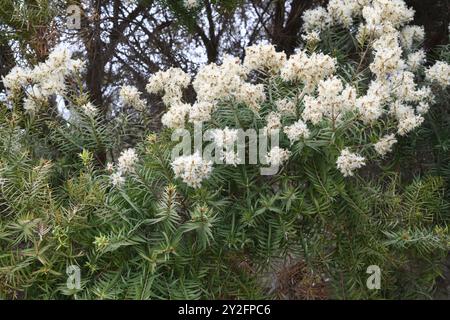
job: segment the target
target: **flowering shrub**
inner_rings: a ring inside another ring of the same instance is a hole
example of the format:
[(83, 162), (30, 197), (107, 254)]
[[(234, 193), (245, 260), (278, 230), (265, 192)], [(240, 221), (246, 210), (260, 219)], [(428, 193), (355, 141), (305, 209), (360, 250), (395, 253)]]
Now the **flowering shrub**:
[[(146, 87), (148, 93), (160, 95), (167, 109), (161, 117), (162, 131), (148, 132), (134, 148), (123, 141), (124, 129), (120, 124), (100, 120), (99, 111), (82, 91), (82, 62), (72, 59), (69, 51), (59, 46), (46, 61), (32, 69), (15, 68), (2, 80), (9, 93), (1, 112), (0, 140), (3, 151), (0, 161), (1, 209), (8, 213), (0, 221), (0, 296), (57, 298), (64, 294), (76, 298), (123, 298), (138, 299), (161, 298), (256, 298), (276, 296), (281, 271), (302, 265), (303, 279), (293, 279), (310, 298), (321, 298), (316, 288), (326, 288), (326, 297), (351, 298), (399, 298), (422, 297), (431, 293), (449, 247), (448, 206), (445, 196), (448, 180), (437, 175), (409, 178), (401, 169), (405, 145), (412, 143), (429, 113), (448, 97), (450, 65), (443, 59), (425, 67), (425, 52), (419, 48), (424, 36), (423, 28), (409, 24), (415, 13), (400, 0), (330, 0), (328, 5), (304, 12), (304, 44), (290, 57), (266, 43), (247, 47), (244, 60), (226, 55), (220, 64), (203, 65), (194, 77), (175, 67), (152, 75)], [(272, 141), (257, 162), (250, 162), (252, 139), (244, 140), (244, 158), (238, 151), (239, 131), (251, 129)], [(123, 86), (118, 90), (121, 106), (132, 106), (139, 115), (148, 108), (143, 95), (133, 86)], [(198, 148), (191, 149), (191, 136), (199, 127), (212, 143), (217, 161), (205, 157), (206, 141)], [(382, 269), (381, 290), (368, 290), (366, 269), (373, 264)], [(66, 288), (66, 266), (75, 264), (81, 268), (81, 288)], [(188, 153), (171, 158), (178, 142), (171, 138), (181, 128), (187, 133)], [(113, 150), (105, 167), (98, 167), (97, 150)], [(280, 169), (272, 175), (262, 175), (260, 169), (272, 165)], [(65, 118), (51, 109), (63, 105), (69, 114)], [(188, 101), (185, 92), (195, 90), (195, 101)], [(184, 1), (187, 7), (195, 7), (198, 1)]]
[[(413, 11), (406, 6), (403, 1), (376, 1), (331, 1), (326, 8), (319, 7), (304, 13), (306, 39), (313, 32), (317, 35), (305, 48), (288, 58), (271, 45), (254, 45), (246, 49), (246, 55), (242, 65), (238, 58), (226, 57), (221, 65), (212, 64), (202, 67), (192, 81), (198, 99), (192, 106), (182, 100), (182, 90), (188, 86), (191, 80), (183, 71), (172, 68), (165, 72), (159, 72), (150, 78), (147, 89), (150, 93), (164, 92), (163, 100), (169, 109), (163, 116), (162, 124), (170, 129), (183, 128), (190, 123), (207, 123), (221, 131), (230, 119), (223, 119), (228, 110), (235, 112), (235, 121), (230, 121), (237, 129), (241, 127), (259, 129), (263, 126), (268, 133), (277, 130), (291, 142), (285, 146), (298, 151), (293, 153), (294, 157), (302, 158), (301, 148), (307, 148), (321, 140), (324, 135), (332, 135), (333, 139), (322, 147), (341, 152), (335, 163), (344, 176), (351, 176), (369, 160), (374, 161), (390, 152), (397, 141), (396, 136), (404, 136), (420, 126), (436, 94), (447, 86), (450, 78), (450, 65), (440, 60), (428, 68), (422, 67), (424, 53), (419, 46), (424, 37), (423, 27), (407, 25), (413, 18)], [(336, 58), (321, 52), (310, 52), (322, 42), (320, 35), (335, 27), (346, 28), (361, 59), (342, 59), (339, 64)], [(270, 150), (267, 157), (271, 162), (281, 163), (287, 160), (291, 151), (278, 147)], [(198, 181), (209, 176), (205, 171), (190, 170), (194, 180)], [(357, 132), (364, 136), (352, 139)], [(228, 151), (225, 157), (236, 158)]]

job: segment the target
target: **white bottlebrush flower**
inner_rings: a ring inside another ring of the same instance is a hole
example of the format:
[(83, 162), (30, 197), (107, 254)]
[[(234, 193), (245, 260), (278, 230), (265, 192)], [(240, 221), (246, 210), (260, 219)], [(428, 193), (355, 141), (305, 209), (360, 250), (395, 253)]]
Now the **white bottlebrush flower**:
[(264, 91), (264, 85), (261, 84), (255, 85), (248, 83), (242, 83), (235, 95), (236, 101), (244, 104), (250, 108), (250, 109), (256, 113), (260, 110), (260, 104), (265, 101), (266, 97)]
[(369, 0), (330, 0), (327, 6), (327, 10), (330, 16), (331, 24), (336, 25), (342, 25), (348, 29), (353, 23), (353, 18), (362, 15), (362, 8), (369, 3)]
[(294, 102), (287, 99), (283, 99), (275, 102), (276, 107), (278, 112), (283, 115), (295, 115), (296, 113), (296, 106)]
[(374, 144), (375, 151), (380, 155), (383, 156), (392, 151), (392, 147), (397, 141), (394, 134), (390, 134), (382, 137), (378, 142)]
[(84, 61), (80, 59), (71, 59), (69, 63), (69, 69), (76, 73), (77, 72), (82, 72), (85, 68), (86, 64), (85, 61)]
[(257, 45), (253, 45), (245, 48), (245, 57), (244, 61), (243, 66), (249, 70), (256, 70), (261, 71), (268, 72), (272, 74), (276, 74), (284, 64), (286, 60), (286, 54), (283, 52), (277, 52), (274, 46), (270, 44), (259, 44)]
[(390, 113), (394, 115), (398, 121), (398, 129), (397, 133), (402, 136), (405, 135), (419, 126), (423, 123), (424, 119), (422, 115), (416, 115), (414, 109), (410, 106), (403, 104), (399, 101), (395, 101), (390, 107)]
[(179, 104), (175, 104), (171, 106), (167, 112), (162, 116), (161, 121), (163, 125), (169, 128), (175, 129), (180, 128), (184, 128), (186, 120), (186, 116), (188, 115), (191, 108), (192, 107), (188, 104), (180, 103)]
[(318, 85), (317, 91), (318, 93), (316, 98), (309, 96), (304, 96), (304, 105), (305, 107), (303, 111), (302, 116), (305, 121), (311, 121), (314, 125), (321, 121), (324, 117), (333, 121), (333, 122), (340, 121), (342, 117), (346, 112), (354, 109), (356, 101), (356, 90), (352, 87), (347, 85), (345, 88), (341, 80), (337, 77), (332, 77), (325, 80), (321, 80)]
[(114, 164), (110, 162), (109, 161), (106, 165), (106, 171), (111, 172), (114, 170)]
[(384, 33), (377, 38), (376, 39), (372, 44), (372, 49), (375, 51), (380, 51), (387, 48), (392, 49), (396, 49), (400, 51), (402, 51), (400, 44), (399, 38), (399, 34), (397, 30), (394, 29), (389, 32)]
[(70, 66), (72, 65), (71, 62), (71, 51), (63, 44), (61, 44), (54, 48), (50, 54), (49, 55), (45, 63), (52, 69), (54, 70), (58, 70), (58, 69), (65, 72), (71, 72)]
[(249, 97), (243, 97), (246, 95), (245, 91), (252, 91), (248, 88), (241, 89), (242, 86), (246, 77), (247, 71), (240, 62), (239, 58), (229, 56), (225, 56), (221, 65), (219, 65), (212, 63), (201, 67), (198, 72), (192, 84), (197, 94), (198, 101), (202, 101), (215, 102), (235, 97), (237, 95), (242, 95), (241, 101), (242, 100)]
[(98, 109), (90, 102), (88, 102), (80, 107), (84, 114), (87, 116), (92, 118), (96, 116), (98, 112)]
[[(55, 94), (62, 94), (66, 91), (65, 77), (81, 69), (83, 65), (81, 61), (71, 59), (71, 53), (63, 44), (55, 48), (49, 55), (48, 59), (44, 62), (41, 62), (32, 69), (25, 69), (17, 66), (12, 69), (9, 74), (2, 78), (5, 88), (13, 92), (19, 90), (20, 88), (33, 85), (34, 88), (39, 88), (39, 99), (43, 99)], [(31, 91), (26, 88), (29, 95), (31, 95)]]
[[(46, 80), (52, 72), (51, 67), (48, 65), (44, 63), (39, 63), (39, 64), (35, 66), (31, 71), (30, 69), (30, 78), (33, 83), (37, 83), (37, 84), (45, 82)], [(59, 72), (55, 72), (58, 73), (59, 75)]]
[(206, 122), (211, 120), (211, 115), (215, 107), (214, 103), (204, 101), (200, 101), (193, 104), (191, 108), (189, 110), (189, 122), (193, 123)]
[(281, 76), (283, 80), (293, 82), (304, 82), (307, 91), (311, 92), (319, 81), (334, 73), (336, 66), (336, 59), (322, 53), (312, 53), (309, 57), (304, 50), (290, 56), (281, 70)]
[(411, 107), (402, 103), (399, 101), (394, 101), (389, 107), (389, 112), (390, 114), (395, 116), (397, 120), (400, 120), (404, 118), (414, 116), (414, 109)]
[(184, 0), (184, 6), (188, 9), (194, 9), (198, 4), (198, 0)]
[(12, 91), (16, 91), (26, 84), (27, 84), (28, 81), (30, 77), (30, 70), (17, 66), (14, 66), (7, 75), (2, 77), (2, 81), (5, 88)]
[(145, 103), (140, 97), (140, 93), (136, 87), (127, 85), (123, 85), (125, 86), (122, 86), (119, 92), (119, 96), (123, 104), (131, 106), (135, 108), (136, 110), (141, 111), (145, 109)]
[(201, 182), (209, 177), (212, 171), (212, 162), (203, 160), (199, 153), (197, 152), (192, 155), (186, 156), (181, 156), (174, 160), (171, 165), (174, 172), (176, 178), (181, 178), (183, 182), (192, 187), (197, 188), (201, 186)]
[(338, 168), (344, 176), (344, 177), (353, 176), (355, 170), (360, 168), (364, 166), (365, 164), (365, 158), (361, 156), (358, 154), (350, 152), (348, 148), (346, 148), (342, 150), (340, 155), (337, 159), (336, 163)]
[(320, 32), (316, 31), (311, 31), (301, 35), (302, 39), (308, 43), (309, 44), (315, 44), (321, 41), (320, 34)]
[(114, 187), (121, 187), (125, 182), (125, 178), (120, 171), (116, 171), (118, 172), (115, 172), (110, 175), (110, 179), (111, 183)]
[(395, 98), (400, 101), (411, 102), (416, 101), (417, 98), (416, 91), (415, 75), (409, 71), (403, 71), (395, 73), (391, 78), (390, 81), (392, 89), (390, 90)]
[(427, 81), (434, 82), (438, 84), (442, 87), (444, 88), (450, 85), (450, 65), (447, 63), (443, 61), (437, 61), (433, 66), (429, 68), (425, 71)]
[(372, 122), (376, 120), (383, 114), (383, 110), (381, 102), (378, 96), (372, 95), (366, 95), (356, 99), (356, 105), (361, 118), (363, 122), (367, 124)]
[(417, 51), (412, 53), (408, 55), (406, 63), (410, 70), (413, 71), (413, 72), (418, 70), (423, 64), (426, 60), (426, 55), (424, 51), (425, 50), (419, 50)]
[(366, 23), (369, 27), (375, 31), (380, 31), (382, 25), (389, 25), (396, 28), (400, 27), (413, 20), (414, 14), (414, 10), (407, 7), (403, 0), (372, 0), (370, 5), (367, 5), (363, 8), (362, 13)]
[(33, 115), (37, 112), (38, 108), (38, 104), (37, 104), (36, 100), (30, 97), (28, 97), (24, 99), (23, 107), (26, 113), (29, 114)]
[(369, 66), (371, 71), (379, 78), (383, 79), (393, 73), (400, 69), (402, 65), (401, 55), (402, 51), (400, 47), (396, 46), (397, 47), (385, 47), (375, 51), (374, 61)]
[(291, 144), (301, 139), (301, 138), (308, 139), (310, 135), (310, 132), (306, 125), (302, 120), (298, 120), (293, 124), (289, 126), (285, 126), (284, 129), (283, 129), (289, 139), (291, 143)]
[(398, 134), (402, 136), (406, 135), (408, 133), (418, 127), (422, 124), (424, 120), (423, 116), (419, 115), (409, 115), (399, 120), (398, 129)]
[(318, 7), (313, 9), (307, 10), (304, 12), (302, 17), (303, 21), (303, 27), (306, 32), (315, 31), (320, 31), (325, 29), (331, 23), (331, 19), (326, 9), (322, 7)]
[(412, 48), (414, 43), (420, 43), (424, 40), (425, 34), (423, 26), (409, 25), (403, 28), (400, 33), (400, 40), (403, 47), (409, 50)]
[[(43, 88), (48, 81), (50, 77), (54, 82), (59, 81), (61, 87), (65, 77), (76, 72), (79, 72), (84, 67), (84, 63), (80, 60), (71, 58), (72, 52), (67, 48), (65, 44), (61, 44), (54, 48), (50, 54), (45, 62), (38, 65), (33, 69), (31, 75), (34, 82), (40, 83)], [(48, 94), (57, 94), (60, 92), (51, 92)]]
[(214, 129), (210, 131), (212, 140), (214, 143), (218, 148), (222, 148), (224, 147), (228, 149), (232, 147), (237, 140), (238, 138), (238, 129), (233, 129), (226, 127), (223, 129)]
[(35, 114), (38, 110), (41, 105), (47, 101), (47, 100), (43, 93), (41, 89), (38, 85), (34, 85), (32, 86), (27, 88), (23, 106), (26, 113), (31, 114)]
[(47, 97), (49, 97), (53, 95), (63, 95), (66, 91), (66, 87), (64, 75), (63, 73), (59, 73), (55, 72), (48, 76), (40, 82), (41, 90), (43, 95)]
[(146, 90), (150, 93), (155, 94), (162, 92), (164, 92), (163, 98), (163, 102), (168, 106), (181, 103), (182, 93), (183, 95), (183, 89), (187, 87), (190, 83), (191, 79), (189, 75), (182, 70), (178, 68), (170, 68), (165, 71), (160, 71), (151, 76), (146, 86)]
[(272, 133), (274, 131), (281, 129), (281, 119), (280, 115), (276, 112), (271, 112), (267, 115), (266, 120), (266, 126), (264, 131), (268, 134)]
[(422, 103), (420, 102), (426, 103), (424, 102), (430, 103), (434, 102), (434, 96), (432, 92), (431, 87), (427, 86), (423, 86), (419, 88), (413, 93), (413, 97), (412, 101)]
[(130, 148), (121, 152), (121, 153), (118, 159), (118, 163), (117, 167), (118, 169), (121, 173), (132, 172), (134, 169), (135, 164), (137, 163), (138, 159), (137, 155), (134, 149)]
[(429, 103), (424, 102), (420, 102), (416, 107), (416, 112), (417, 110), (418, 114), (422, 115), (426, 114), (429, 110), (430, 106)]
[(384, 104), (384, 103), (388, 102), (392, 99), (391, 90), (389, 83), (385, 81), (371, 81), (371, 82), (368, 89), (366, 94), (367, 96), (376, 97), (379, 99), (380, 103)]
[(269, 165), (274, 166), (278, 166), (282, 164), (284, 162), (289, 159), (290, 153), (290, 151), (284, 149), (277, 146), (271, 148), (266, 157), (266, 160)]
[(318, 99), (315, 98), (311, 96), (305, 96), (303, 100), (304, 102), (304, 109), (302, 113), (302, 117), (304, 121), (310, 121), (312, 124), (317, 125), (323, 118), (323, 112), (322, 107)]

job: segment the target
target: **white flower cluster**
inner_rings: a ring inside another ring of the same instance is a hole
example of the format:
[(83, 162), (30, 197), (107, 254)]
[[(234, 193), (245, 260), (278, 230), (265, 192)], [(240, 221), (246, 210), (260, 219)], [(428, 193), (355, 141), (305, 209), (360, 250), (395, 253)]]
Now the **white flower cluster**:
[(395, 115), (399, 123), (398, 125), (398, 129), (397, 133), (402, 136), (406, 135), (408, 133), (418, 127), (423, 123), (424, 119), (422, 115), (417, 115), (413, 108), (398, 101), (396, 101), (391, 105), (390, 113)]
[(296, 106), (294, 102), (287, 99), (284, 99), (276, 101), (276, 107), (279, 113), (285, 115), (296, 115)]
[(377, 153), (382, 156), (383, 156), (392, 151), (392, 147), (397, 141), (394, 134), (388, 134), (390, 135), (386, 135), (380, 139), (377, 143), (374, 144), (374, 148)]
[(118, 169), (119, 171), (124, 173), (128, 172), (132, 172), (136, 163), (138, 159), (137, 155), (134, 149), (130, 148), (123, 151), (122, 151), (118, 159)]
[(140, 93), (136, 87), (132, 86), (125, 85), (123, 86), (122, 86), (119, 92), (120, 99), (121, 99), (123, 104), (128, 105), (133, 107), (137, 110), (139, 111), (143, 111), (146, 105), (146, 103), (140, 97)]
[(205, 66), (200, 69), (193, 82), (193, 86), (197, 94), (198, 101), (204, 101), (214, 103), (228, 99), (233, 98), (239, 103), (243, 103), (256, 112), (259, 110), (259, 104), (265, 100), (264, 85), (254, 85), (245, 81), (247, 70), (240, 62), (239, 58), (226, 56), (221, 65), (211, 64)]
[(138, 162), (138, 157), (135, 150), (131, 148), (122, 151), (117, 161), (117, 169), (114, 173), (114, 165), (108, 162), (107, 169), (108, 171), (112, 172), (110, 176), (110, 180), (113, 186), (120, 187), (125, 181), (125, 174), (134, 171), (136, 163)]
[(198, 0), (184, 0), (184, 6), (188, 9), (194, 9), (198, 4)]
[(30, 70), (18, 66), (14, 66), (7, 75), (2, 77), (2, 81), (6, 89), (8, 89), (12, 91), (16, 91), (23, 87), (21, 86), (27, 85), (30, 81), (31, 83), (31, 77)]
[(341, 171), (344, 176), (344, 177), (353, 176), (355, 170), (360, 168), (365, 165), (365, 158), (361, 156), (358, 154), (350, 152), (348, 148), (346, 148), (342, 150), (340, 155), (337, 159), (336, 164), (337, 164), (337, 168)]
[(385, 79), (390, 75), (401, 69), (403, 60), (401, 59), (402, 51), (401, 47), (399, 45), (397, 40), (393, 41), (391, 37), (384, 37), (374, 42), (374, 59), (370, 66), (370, 70), (376, 75), (378, 79)]
[(238, 138), (238, 129), (231, 129), (226, 127), (223, 129), (213, 129), (211, 132), (211, 138), (217, 148), (219, 152), (219, 156), (226, 164), (235, 166), (241, 163), (237, 153), (236, 153), (234, 149), (234, 145)]
[(384, 111), (380, 97), (374, 94), (367, 93), (367, 95), (357, 98), (356, 102), (356, 106), (363, 122), (367, 124), (372, 122), (378, 119), (382, 115)]
[(426, 70), (426, 78), (431, 82), (437, 83), (439, 85), (445, 88), (445, 87), (450, 86), (450, 66), (448, 63), (441, 61), (437, 61), (433, 66)]
[(243, 65), (249, 70), (256, 70), (270, 73), (275, 74), (279, 71), (284, 64), (286, 60), (286, 54), (283, 52), (276, 52), (275, 47), (269, 44), (260, 44), (258, 45), (253, 45), (245, 49), (245, 57)]
[(289, 159), (290, 153), (290, 151), (284, 149), (277, 146), (271, 148), (266, 157), (266, 160), (269, 165), (274, 166), (278, 166)]
[(302, 138), (307, 139), (310, 137), (310, 132), (306, 125), (303, 121), (299, 119), (293, 124), (289, 126), (285, 126), (284, 129), (283, 129), (289, 139), (291, 143), (292, 144)]
[(332, 74), (333, 74), (336, 68), (336, 59), (322, 53), (312, 53), (309, 57), (305, 51), (300, 51), (292, 56), (291, 55), (281, 70), (281, 78), (286, 81), (297, 82), (301, 81), (305, 84), (305, 88), (309, 91), (313, 90), (319, 81)]
[(26, 92), (26, 96), (24, 102), (24, 107), (27, 112), (34, 113), (41, 104), (45, 103), (50, 96), (64, 94), (66, 90), (65, 78), (70, 75), (76, 72), (80, 72), (84, 68), (84, 63), (80, 60), (71, 58), (71, 53), (65, 46), (61, 45), (55, 48), (49, 55), (46, 61), (38, 64), (33, 69), (24, 68), (16, 66), (5, 76), (1, 78), (6, 89), (10, 91), (12, 97), (23, 88)]
[(186, 120), (187, 115), (188, 115), (191, 108), (192, 107), (188, 104), (184, 103), (179, 103), (172, 105), (164, 115), (163, 115), (161, 120), (163, 125), (169, 128), (174, 128), (172, 129), (180, 128), (184, 128)]
[(321, 80), (318, 85), (318, 93), (316, 98), (308, 95), (304, 97), (304, 108), (302, 115), (303, 120), (312, 122), (314, 124), (318, 124), (325, 117), (332, 120), (334, 122), (339, 121), (346, 112), (354, 109), (356, 98), (356, 90), (352, 87), (347, 85), (345, 88), (341, 80), (336, 77), (332, 77), (325, 80)]
[(400, 35), (400, 41), (402, 45), (402, 47), (410, 51), (415, 43), (419, 44), (423, 42), (425, 36), (425, 32), (423, 26), (409, 25), (407, 25), (401, 30)]
[(87, 116), (92, 118), (96, 116), (98, 112), (98, 109), (90, 102), (88, 102), (80, 107), (84, 114)]
[(192, 187), (197, 188), (201, 186), (201, 182), (209, 177), (212, 171), (212, 161), (204, 161), (198, 151), (192, 155), (186, 156), (181, 156), (174, 160), (171, 165), (175, 175), (175, 177), (180, 178), (188, 185)]
[[(355, 64), (354, 75), (342, 74), (341, 78), (336, 75), (337, 59), (321, 52), (298, 51), (287, 59), (284, 53), (276, 51), (274, 45), (258, 44), (246, 48), (246, 55), (242, 64), (238, 57), (224, 56), (222, 64), (209, 64), (200, 68), (192, 83), (198, 99), (193, 105), (182, 102), (182, 90), (190, 84), (189, 76), (177, 68), (155, 74), (150, 80), (146, 90), (152, 93), (164, 92), (163, 101), (169, 108), (162, 118), (162, 123), (169, 128), (183, 128), (187, 121), (193, 123), (210, 122), (213, 126), (212, 116), (228, 102), (244, 105), (255, 113), (259, 123), (262, 114), (266, 115), (264, 129), (266, 134), (282, 130), (292, 144), (302, 139), (311, 139), (312, 132), (307, 125), (326, 125), (335, 130), (349, 121), (360, 121), (369, 128), (381, 119), (397, 126), (396, 133), (383, 136), (373, 147), (381, 157), (391, 151), (397, 135), (404, 135), (418, 127), (424, 120), (424, 116), (433, 100), (432, 86), (418, 85), (415, 73), (421, 69), (425, 61), (425, 52), (417, 48), (424, 38), (424, 28), (407, 24), (413, 19), (414, 11), (406, 6), (404, 0), (329, 0), (326, 8), (320, 7), (306, 11), (303, 16), (305, 33), (302, 37), (309, 42), (317, 42), (327, 28), (338, 25), (347, 29), (367, 51), (361, 53), (360, 61)], [(365, 158), (345, 148), (337, 160), (337, 167), (346, 177), (365, 164)], [(450, 67), (447, 63), (440, 61), (425, 71), (427, 81), (446, 88), (450, 83)], [(269, 77), (280, 79), (293, 87), (288, 99), (285, 92), (280, 93), (269, 90), (272, 84), (253, 83), (252, 70), (264, 73)], [(267, 155), (268, 164), (279, 165), (290, 157), (290, 151), (274, 146)], [(221, 148), (227, 144), (224, 140), (233, 141), (233, 129), (226, 128), (213, 131), (213, 139)], [(237, 165), (239, 161), (234, 150), (225, 150), (220, 154), (227, 164)], [(365, 85), (359, 86), (360, 72), (370, 70), (373, 76), (366, 91)], [(196, 187), (207, 174), (194, 173), (184, 179)], [(177, 161), (177, 177), (185, 174), (184, 168), (186, 159)], [(199, 154), (192, 156), (195, 166), (200, 166), (201, 159)], [(270, 103), (266, 103), (266, 88), (270, 93)]]
[(260, 84), (255, 85), (248, 83), (243, 83), (241, 86), (239, 91), (235, 94), (235, 98), (238, 103), (242, 103), (244, 104), (256, 113), (260, 110), (260, 104), (265, 101), (266, 97), (264, 90), (264, 85)]
[(114, 172), (110, 175), (110, 179), (111, 183), (114, 187), (118, 187), (122, 186), (125, 182), (125, 178), (122, 174), (121, 172), (117, 171), (115, 172)]
[[(360, 118), (364, 123), (369, 124), (380, 118), (385, 112), (388, 106), (389, 115), (393, 115), (398, 123), (397, 134), (404, 135), (421, 125), (424, 120), (423, 115), (429, 108), (429, 103), (433, 101), (433, 95), (430, 87), (424, 86), (417, 88), (414, 72), (420, 69), (425, 61), (425, 53), (422, 49), (414, 51), (424, 38), (424, 27), (406, 24), (413, 20), (414, 10), (408, 8), (403, 0), (331, 0), (326, 8), (318, 8), (305, 12), (304, 16), (306, 33), (320, 32), (331, 26), (338, 24), (348, 28), (350, 32), (356, 32), (358, 40), (365, 43), (373, 50), (373, 61), (368, 66), (377, 79), (371, 82), (366, 94), (357, 98), (355, 104)], [(324, 104), (321, 100), (319, 92), (317, 99), (306, 95), (304, 101), (303, 120), (310, 120), (314, 125), (323, 119)], [(450, 67), (447, 63), (438, 61), (435, 65), (425, 71), (427, 80), (443, 87), (450, 85)], [(383, 156), (396, 141), (394, 136), (389, 135), (380, 140), (375, 146), (378, 153)], [(356, 30), (352, 23), (356, 17), (361, 23)], [(330, 91), (336, 93), (337, 86), (330, 86)]]
[(222, 147), (228, 148), (234, 144), (237, 141), (238, 137), (238, 130), (236, 129), (231, 129), (227, 127), (223, 128), (225, 129), (215, 129), (211, 130), (212, 140), (216, 146), (220, 147), (218, 148), (224, 148)]
[(305, 34), (302, 34), (301, 37), (306, 43), (311, 44), (309, 43), (316, 44), (321, 41), (320, 34), (318, 31), (311, 31)]
[[(304, 29), (306, 33), (305, 37), (308, 38), (310, 34), (316, 34), (332, 26), (339, 25), (349, 29), (354, 28), (354, 20), (358, 19), (362, 20), (357, 32), (360, 39), (368, 35), (378, 37), (384, 34), (389, 33), (411, 21), (414, 15), (414, 10), (407, 7), (403, 0), (330, 0), (326, 8), (320, 7), (305, 11), (303, 15)], [(411, 49), (413, 42), (422, 42), (424, 33), (422, 27), (412, 26), (408, 26), (402, 31), (401, 38), (402, 45), (407, 49)]]
[(327, 7), (327, 11), (329, 16), (330, 24), (333, 25), (341, 25), (349, 29), (353, 24), (354, 18), (361, 16), (363, 7), (367, 5), (371, 1), (367, 0), (330, 0)]
[(306, 32), (316, 31), (320, 31), (328, 27), (331, 21), (330, 16), (325, 8), (321, 7), (316, 7), (316, 8), (305, 11), (302, 17), (303, 21), (303, 27)]
[(421, 49), (417, 51), (409, 54), (407, 58), (407, 65), (410, 71), (414, 72), (418, 70), (426, 61), (426, 56), (424, 50)]
[(198, 101), (192, 105), (189, 110), (189, 122), (193, 123), (204, 122), (210, 121), (212, 112), (214, 111), (216, 106), (214, 103), (206, 101)]
[(229, 98), (239, 90), (246, 76), (246, 70), (240, 63), (239, 59), (231, 56), (226, 56), (221, 65), (211, 64), (201, 67), (193, 82), (193, 86), (197, 94), (197, 99), (200, 101), (216, 102), (223, 99)]
[(178, 68), (171, 68), (166, 71), (160, 71), (154, 74), (149, 80), (146, 88), (149, 93), (156, 94), (162, 92), (164, 93), (163, 98), (163, 102), (168, 106), (180, 103), (183, 93), (183, 89), (187, 87), (191, 80), (190, 76), (180, 69)]
[(282, 125), (281, 124), (281, 117), (279, 113), (275, 112), (271, 112), (267, 115), (266, 120), (266, 126), (263, 130), (267, 133), (265, 134), (270, 134), (275, 131), (281, 129)]
[(414, 14), (414, 10), (407, 7), (403, 0), (371, 0), (362, 8), (362, 15), (365, 21), (364, 27), (371, 32), (373, 32), (377, 35), (380, 35), (390, 28), (398, 28), (413, 20)]
[(227, 56), (221, 65), (211, 64), (201, 67), (192, 84), (197, 94), (197, 101), (192, 105), (181, 102), (182, 94), (182, 89), (187, 87), (190, 82), (189, 76), (179, 69), (172, 68), (165, 72), (160, 72), (154, 75), (149, 81), (147, 88), (150, 93), (164, 92), (163, 100), (165, 104), (171, 106), (162, 118), (162, 124), (170, 128), (183, 128), (187, 119), (192, 123), (210, 121), (212, 113), (216, 108), (218, 102), (222, 100), (233, 99), (239, 103), (243, 103), (256, 112), (259, 110), (259, 104), (265, 100), (264, 86), (261, 84), (256, 85), (245, 82), (247, 70), (240, 62), (238, 58)]
[(320, 7), (306, 11), (303, 15), (304, 29), (307, 34), (314, 32), (319, 32), (334, 25), (341, 25), (349, 29), (353, 27), (355, 18), (364, 18), (365, 23), (360, 26), (361, 31), (370, 32), (380, 35), (389, 27), (397, 28), (412, 20), (414, 14), (413, 10), (407, 8), (405, 4), (402, 0), (330, 0), (326, 8)]

